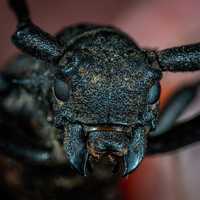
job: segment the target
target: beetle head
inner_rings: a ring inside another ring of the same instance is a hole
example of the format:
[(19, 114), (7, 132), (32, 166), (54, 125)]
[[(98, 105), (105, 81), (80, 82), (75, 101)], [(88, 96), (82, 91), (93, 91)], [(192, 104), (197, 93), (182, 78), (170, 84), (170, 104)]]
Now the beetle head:
[[(95, 36), (92, 41), (87, 37), (88, 43), (84, 42), (83, 49), (76, 49), (71, 52), (66, 53), (60, 62), (60, 67), (57, 72), (62, 75), (56, 77), (54, 88), (55, 95), (59, 103), (54, 104), (58, 116), (57, 123), (64, 127), (64, 146), (67, 157), (71, 164), (80, 174), (84, 175), (88, 174), (88, 168), (95, 169), (95, 162), (104, 162), (111, 163), (113, 172), (120, 171), (123, 176), (127, 175), (136, 168), (144, 157), (146, 142), (146, 126), (150, 129), (155, 128), (156, 121), (158, 110), (157, 102), (159, 98), (160, 90), (159, 81), (161, 77), (161, 71), (152, 65), (145, 53), (139, 49), (131, 42), (131, 49), (127, 50), (128, 42), (124, 47), (124, 39), (118, 49), (119, 42), (119, 38), (113, 40), (113, 33), (109, 38), (107, 34), (100, 37)], [(112, 42), (117, 46), (110, 46), (110, 40), (116, 41)], [(108, 45), (107, 51), (103, 44)], [(85, 48), (88, 45), (92, 45), (92, 47)], [(104, 47), (100, 49), (99, 45)], [(101, 38), (102, 42), (98, 42)]]

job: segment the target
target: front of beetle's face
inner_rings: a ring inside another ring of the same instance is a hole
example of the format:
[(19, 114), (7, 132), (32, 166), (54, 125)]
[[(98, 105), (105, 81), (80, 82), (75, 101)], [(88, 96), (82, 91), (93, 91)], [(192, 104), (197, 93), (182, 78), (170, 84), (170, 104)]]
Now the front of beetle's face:
[[(115, 52), (103, 53), (99, 55), (92, 52), (85, 52), (82, 50), (70, 57), (70, 61), (65, 63), (66, 68), (61, 69), (64, 74), (64, 78), (55, 80), (54, 90), (57, 101), (56, 108), (58, 115), (58, 121), (62, 121), (62, 125), (65, 137), (64, 142), (65, 151), (70, 162), (82, 175), (86, 175), (89, 168), (94, 168), (97, 163), (105, 162), (107, 164), (111, 164), (114, 172), (120, 171), (121, 175), (127, 175), (136, 168), (144, 157), (146, 144), (146, 137), (149, 132), (155, 128), (157, 117), (158, 102), (160, 93), (160, 87), (159, 82), (160, 74), (155, 69), (151, 68), (143, 55), (139, 55), (134, 52), (135, 60), (130, 53), (119, 55)], [(73, 70), (69, 71), (70, 67)]]

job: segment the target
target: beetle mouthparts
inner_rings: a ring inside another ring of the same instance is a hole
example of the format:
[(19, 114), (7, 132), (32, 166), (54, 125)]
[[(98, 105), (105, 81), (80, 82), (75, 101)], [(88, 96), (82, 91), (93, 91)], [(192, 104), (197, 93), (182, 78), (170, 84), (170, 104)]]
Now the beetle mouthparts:
[(69, 161), (74, 168), (78, 171), (80, 175), (86, 176), (90, 170), (97, 171), (94, 169), (97, 165), (93, 163), (97, 162), (100, 166), (104, 162), (104, 165), (112, 165), (112, 173), (119, 173), (123, 176), (127, 175), (134, 170), (135, 170), (142, 160), (144, 156), (146, 144), (145, 139), (145, 133), (143, 129), (138, 129), (134, 131), (134, 134), (128, 136), (127, 133), (122, 132), (118, 132), (110, 130), (98, 130), (91, 132), (86, 136), (81, 126), (79, 125), (72, 125), (66, 132), (66, 136), (64, 142), (64, 147)]
[(110, 177), (114, 175), (121, 176), (123, 175), (122, 162), (123, 161), (121, 157), (119, 157), (107, 154), (108, 155), (101, 155), (97, 160), (97, 158), (92, 156), (92, 155), (89, 156), (89, 160), (90, 172), (96, 176), (97, 174), (97, 177), (106, 178)]
[(145, 133), (143, 129), (136, 129), (132, 137), (128, 136), (128, 134), (124, 132), (106, 131), (96, 131), (92, 132), (88, 135), (87, 144), (87, 151), (89, 152), (90, 160), (90, 166), (94, 168), (93, 164), (94, 160), (99, 161), (98, 163), (102, 163), (102, 160), (106, 160), (104, 167), (104, 171), (108, 165), (112, 164), (112, 174), (119, 174), (125, 176), (137, 168), (142, 160), (144, 156), (146, 144), (145, 141)]

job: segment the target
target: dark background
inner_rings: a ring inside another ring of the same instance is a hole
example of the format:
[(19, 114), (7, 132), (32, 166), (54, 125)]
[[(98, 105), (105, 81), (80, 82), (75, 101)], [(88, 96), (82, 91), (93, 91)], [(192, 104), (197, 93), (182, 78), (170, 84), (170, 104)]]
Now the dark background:
[[(45, 0), (41, 1), (37, 0), (29, 0), (30, 9), (32, 14), (33, 21), (45, 30), (53, 34), (69, 24), (81, 22), (90, 22), (115, 25), (125, 31), (132, 37), (143, 47), (149, 47), (161, 49), (174, 46), (196, 42), (200, 41), (200, 0), (100, 0), (55, 0), (57, 1)], [(200, 178), (199, 167), (200, 169), (200, 145), (196, 146), (175, 154), (159, 157), (145, 159), (140, 168), (126, 179), (122, 181), (121, 185), (125, 198), (129, 199), (146, 200), (189, 200), (199, 200)], [(0, 0), (0, 64), (3, 67), (7, 60), (18, 51), (10, 42), (10, 36), (15, 29), (15, 20), (14, 16), (7, 7), (6, 0)], [(162, 83), (162, 105), (166, 102), (167, 98), (180, 86), (200, 77), (200, 73), (175, 74), (165, 73)], [(194, 111), (200, 110), (197, 100), (193, 108)], [(187, 112), (187, 115), (192, 114)]]

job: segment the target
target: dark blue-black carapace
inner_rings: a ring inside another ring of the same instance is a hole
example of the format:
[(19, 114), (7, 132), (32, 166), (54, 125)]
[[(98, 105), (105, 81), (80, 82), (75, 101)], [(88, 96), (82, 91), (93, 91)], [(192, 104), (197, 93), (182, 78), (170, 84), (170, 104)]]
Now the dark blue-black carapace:
[[(59, 145), (64, 148), (66, 156), (71, 165), (82, 175), (86, 175), (89, 171), (102, 163), (111, 164), (113, 172), (119, 172), (124, 176), (135, 170), (144, 157), (145, 153), (151, 154), (173, 150), (197, 140), (197, 117), (182, 125), (178, 125), (181, 134), (177, 131), (177, 126), (172, 128), (173, 123), (195, 96), (199, 83), (196, 83), (181, 90), (174, 96), (159, 117), (159, 112), (160, 80), (162, 76), (162, 71), (192, 71), (200, 69), (200, 45), (196, 44), (159, 51), (141, 49), (124, 33), (114, 27), (85, 24), (67, 27), (54, 37), (43, 31), (30, 20), (29, 13), (24, 1), (18, 1), (10, 0), (10, 4), (18, 19), (17, 31), (12, 38), (13, 43), (24, 52), (36, 58), (22, 55), (1, 76), (3, 99), (2, 110), (12, 113), (25, 105), (25, 111), (33, 112), (35, 116), (33, 120), (34, 126), (31, 124), (32, 129), (36, 130), (36, 135), (42, 134), (46, 131), (48, 136), (46, 140), (47, 144), (60, 130)], [(16, 157), (30, 160), (37, 162), (52, 160), (59, 157), (54, 150), (48, 151), (31, 148), (22, 150), (18, 144), (13, 144), (12, 148), (5, 148), (5, 152)], [(188, 138), (187, 133), (190, 128), (192, 123), (194, 135)], [(53, 141), (50, 146), (54, 149), (59, 147)], [(15, 98), (16, 104), (9, 103)]]

